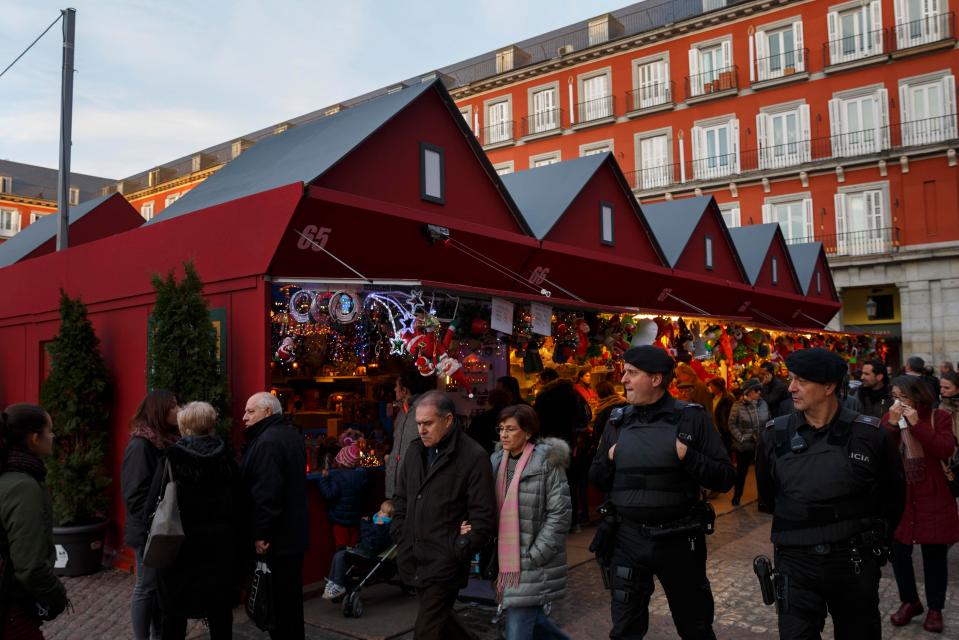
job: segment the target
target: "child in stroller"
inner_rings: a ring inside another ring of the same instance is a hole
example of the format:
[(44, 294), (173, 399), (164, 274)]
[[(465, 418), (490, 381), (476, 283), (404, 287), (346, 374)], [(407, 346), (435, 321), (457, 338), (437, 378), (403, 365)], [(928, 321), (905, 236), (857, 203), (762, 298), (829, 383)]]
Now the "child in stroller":
[(361, 522), (361, 527), (359, 543), (353, 548), (339, 550), (334, 554), (322, 599), (334, 600), (347, 593), (346, 578), (353, 559), (375, 559), (376, 555), (388, 549), (392, 543), (390, 536), (390, 524), (393, 512), (393, 504), (391, 500), (387, 500), (382, 503), (379, 511), (370, 518), (364, 518)]

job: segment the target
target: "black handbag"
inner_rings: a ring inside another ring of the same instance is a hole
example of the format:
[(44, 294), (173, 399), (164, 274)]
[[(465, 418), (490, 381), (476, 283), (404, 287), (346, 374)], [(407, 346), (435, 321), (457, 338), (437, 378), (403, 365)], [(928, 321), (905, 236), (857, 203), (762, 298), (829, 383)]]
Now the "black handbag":
[(946, 478), (947, 484), (953, 497), (959, 497), (959, 459), (953, 458), (948, 461), (941, 461), (942, 467)]
[(498, 538), (493, 538), (491, 542), (484, 547), (480, 552), (479, 563), (480, 575), (485, 580), (495, 580), (499, 574), (498, 557)]
[(268, 631), (276, 629), (276, 617), (272, 579), (272, 574), (265, 561), (257, 561), (256, 567), (246, 603), (246, 613), (253, 622), (261, 631)]

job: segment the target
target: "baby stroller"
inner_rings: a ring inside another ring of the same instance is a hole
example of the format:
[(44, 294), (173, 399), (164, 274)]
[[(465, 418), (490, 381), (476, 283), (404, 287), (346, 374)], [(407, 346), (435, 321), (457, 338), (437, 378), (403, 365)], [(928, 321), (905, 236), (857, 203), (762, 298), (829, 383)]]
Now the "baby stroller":
[(397, 546), (395, 544), (384, 551), (373, 556), (367, 556), (348, 550), (347, 555), (350, 567), (346, 574), (346, 586), (347, 592), (342, 596), (341, 608), (343, 616), (358, 618), (362, 616), (364, 609), (360, 594), (363, 588), (373, 584), (385, 583), (397, 585), (408, 595), (413, 591), (404, 585), (397, 577), (397, 568), (396, 564)]

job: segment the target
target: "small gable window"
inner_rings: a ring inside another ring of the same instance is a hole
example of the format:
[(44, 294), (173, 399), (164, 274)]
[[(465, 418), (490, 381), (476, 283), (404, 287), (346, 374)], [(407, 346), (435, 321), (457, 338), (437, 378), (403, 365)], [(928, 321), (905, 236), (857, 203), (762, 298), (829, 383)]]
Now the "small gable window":
[(427, 143), (421, 143), (420, 149), (421, 155), (421, 198), (426, 201), (445, 205), (445, 182), (443, 149)]
[(607, 245), (614, 245), (613, 214), (613, 206), (608, 203), (600, 203), (600, 225), (601, 235), (600, 239), (602, 244)]
[(778, 285), (779, 278), (778, 275), (778, 260), (776, 256), (771, 257), (772, 282), (773, 285)]
[(705, 238), (705, 269), (712, 270), (714, 265), (713, 254), (713, 240), (711, 236), (707, 235)]
[(822, 291), (821, 276), (821, 272), (817, 271), (816, 274), (816, 293), (821, 295)]

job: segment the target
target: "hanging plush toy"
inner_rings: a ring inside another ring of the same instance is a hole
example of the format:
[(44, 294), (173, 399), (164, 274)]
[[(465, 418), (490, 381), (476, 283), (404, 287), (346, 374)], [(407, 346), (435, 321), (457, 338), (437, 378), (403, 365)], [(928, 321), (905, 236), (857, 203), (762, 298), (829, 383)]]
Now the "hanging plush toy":
[(574, 325), (577, 335), (577, 343), (575, 352), (578, 359), (582, 359), (586, 357), (589, 344), (589, 333), (590, 329), (588, 324), (584, 318), (578, 318), (574, 321)]
[(294, 356), (296, 347), (294, 339), (290, 336), (284, 337), (275, 353), (275, 359), (282, 362), (289, 362)]
[(638, 323), (636, 330), (631, 341), (631, 346), (635, 347), (637, 346), (650, 345), (654, 343), (656, 339), (658, 331), (657, 323), (650, 319), (641, 319)]
[(415, 321), (413, 330), (404, 333), (399, 337), (404, 342), (406, 351), (414, 358), (415, 365), (422, 376), (438, 375), (450, 377), (463, 388), (470, 392), (469, 380), (458, 360), (450, 356), (447, 352), (455, 334), (455, 323), (451, 323), (444, 332), (442, 339), (438, 339), (438, 333), (441, 329), (439, 321), (433, 316), (428, 316), (424, 314)]

